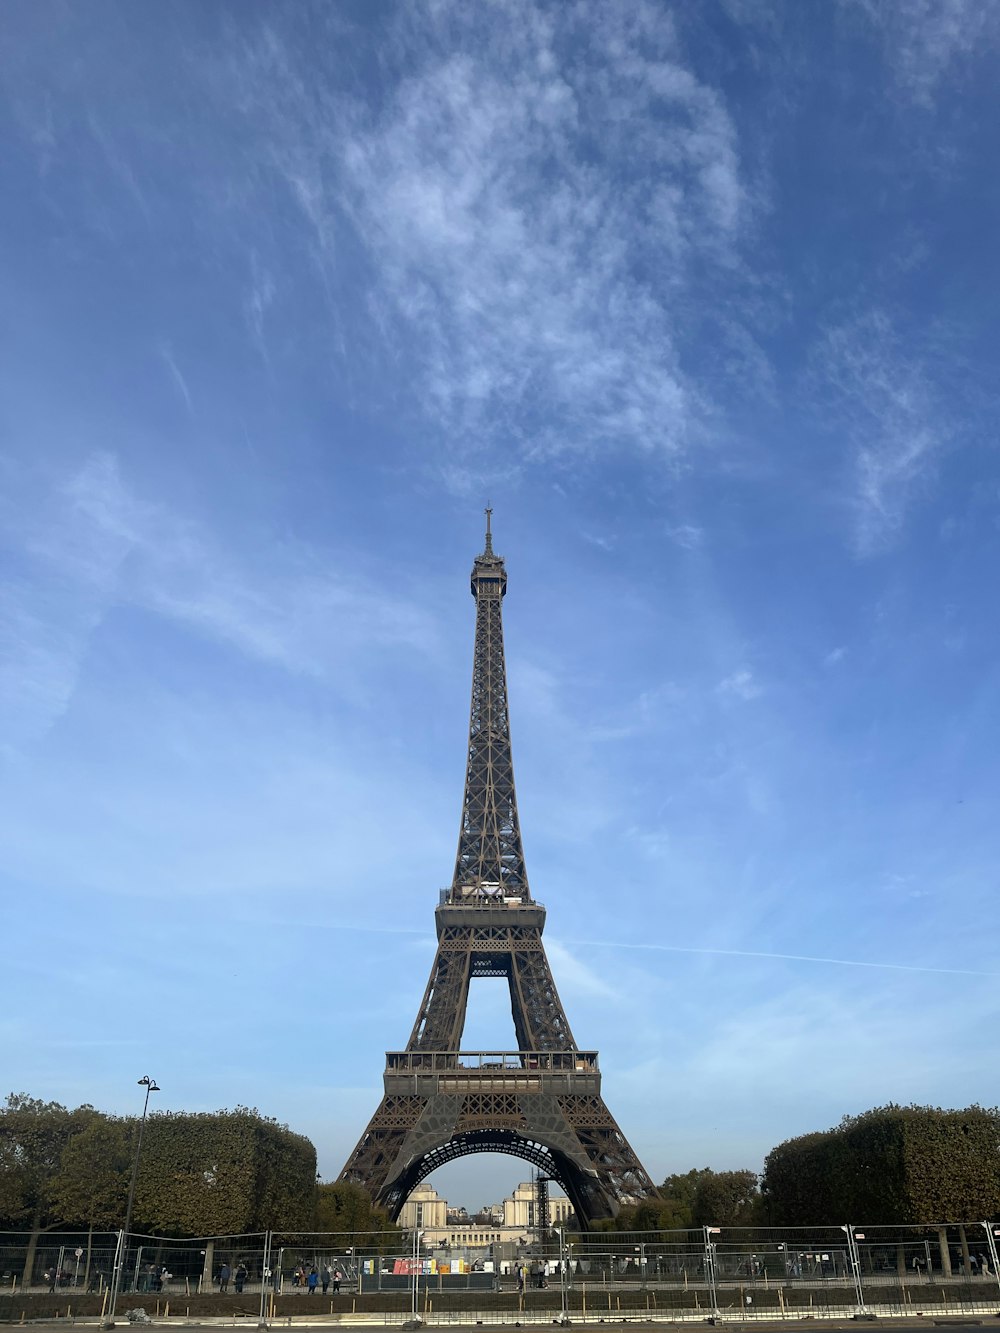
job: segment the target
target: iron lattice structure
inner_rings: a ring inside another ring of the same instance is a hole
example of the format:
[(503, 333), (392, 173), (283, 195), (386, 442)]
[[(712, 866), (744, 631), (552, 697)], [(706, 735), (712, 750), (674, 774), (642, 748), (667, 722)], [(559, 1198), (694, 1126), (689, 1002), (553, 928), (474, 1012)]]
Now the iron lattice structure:
[[(414, 1187), (441, 1164), (473, 1152), (502, 1152), (527, 1160), (565, 1189), (582, 1227), (615, 1214), (623, 1204), (656, 1194), (654, 1186), (603, 1101), (596, 1053), (578, 1050), (550, 971), (542, 939), (546, 909), (532, 898), (527, 879), (514, 784), (501, 608), (507, 584), (504, 560), (493, 552), (489, 509), (484, 552), (474, 560), (470, 585), (477, 607), (468, 755), (455, 873), (435, 912), (438, 948), (424, 996), (405, 1051), (387, 1053), (383, 1099), (339, 1178), (361, 1184), (395, 1218)], [(460, 1050), (471, 981), (485, 976), (507, 979), (518, 1051), (465, 1053)]]

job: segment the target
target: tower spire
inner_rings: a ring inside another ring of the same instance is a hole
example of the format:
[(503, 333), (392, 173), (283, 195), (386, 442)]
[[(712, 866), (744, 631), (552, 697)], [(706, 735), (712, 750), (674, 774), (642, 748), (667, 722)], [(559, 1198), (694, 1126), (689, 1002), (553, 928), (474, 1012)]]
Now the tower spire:
[(485, 547), (484, 554), (489, 556), (493, 555), (492, 545), (491, 520), (493, 510), (487, 502), (487, 507), (485, 508), (486, 522)]

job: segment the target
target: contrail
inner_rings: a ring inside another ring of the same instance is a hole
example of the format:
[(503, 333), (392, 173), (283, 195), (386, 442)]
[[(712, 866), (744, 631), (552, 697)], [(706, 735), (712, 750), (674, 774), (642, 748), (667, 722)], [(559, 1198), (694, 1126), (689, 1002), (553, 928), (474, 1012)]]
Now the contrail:
[[(1000, 972), (836, 958), (774, 952), (698, 947), (676, 946), (654, 943), (640, 943), (620, 941), (555, 937), (553, 941), (584, 948), (590, 947), (741, 958), (752, 958), (893, 971), (1000, 979)], [(329, 927), (341, 931), (433, 938), (433, 934), (425, 929), (337, 921)], [(280, 920), (273, 923), (277, 925), (295, 924)]]
[(812, 963), (839, 966), (947, 975), (973, 976), (998, 979), (1000, 973), (967, 969), (934, 967), (910, 964), (888, 963), (781, 953), (773, 952), (675, 946), (653, 943), (634, 943), (619, 941), (566, 939), (565, 943), (580, 946), (604, 947), (642, 951), (657, 951), (687, 954), (751, 958)]

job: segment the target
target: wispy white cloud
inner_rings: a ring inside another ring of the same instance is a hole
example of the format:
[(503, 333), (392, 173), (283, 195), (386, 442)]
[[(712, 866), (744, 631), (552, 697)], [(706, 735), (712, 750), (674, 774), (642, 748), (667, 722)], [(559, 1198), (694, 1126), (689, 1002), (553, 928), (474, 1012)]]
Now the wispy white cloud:
[(546, 942), (547, 952), (558, 987), (568, 994), (578, 993), (605, 1000), (621, 1000), (621, 992), (574, 953), (568, 946), (573, 941), (548, 938)]
[(423, 409), (467, 452), (484, 440), (505, 441), (524, 458), (626, 446), (655, 456), (677, 453), (696, 437), (709, 405), (681, 367), (678, 345), (684, 336), (692, 265), (736, 266), (751, 207), (734, 124), (720, 94), (687, 67), (668, 14), (655, 4), (639, 3), (624, 9), (599, 5), (482, 7), (438, 6), (407, 29), (402, 73), (378, 113), (305, 84), (274, 38), (249, 46), (235, 76), (251, 102), (261, 69), (284, 68), (289, 76), (273, 121), (279, 128), (271, 160), (316, 238), (317, 260), (329, 278), (332, 255), (343, 242), (359, 248), (371, 272), (369, 309), (376, 323), (406, 356)]
[(945, 415), (940, 409), (929, 364), (915, 347), (906, 345), (884, 310), (872, 310), (829, 329), (815, 356), (815, 369), (826, 390), (832, 392), (835, 408), (845, 424), (852, 449), (854, 541), (859, 554), (868, 555), (888, 544), (900, 529), (909, 506), (933, 472), (940, 454), (951, 438)]
[(159, 352), (169, 372), (173, 383), (183, 400), (189, 412), (193, 413), (193, 404), (191, 394), (187, 382), (178, 365), (169, 342), (162, 342), (159, 347)]
[(698, 525), (687, 523), (671, 525), (667, 529), (667, 535), (679, 546), (688, 550), (698, 549), (704, 542), (704, 529)]
[(752, 672), (745, 667), (732, 673), (719, 682), (716, 688), (718, 693), (725, 696), (735, 697), (744, 701), (750, 701), (759, 697), (763, 691), (761, 686), (755, 679)]
[(181, 624), (199, 635), (226, 643), (250, 657), (298, 674), (334, 679), (342, 667), (348, 679), (362, 680), (361, 657), (394, 646), (432, 656), (437, 649), (434, 621), (413, 600), (387, 592), (337, 564), (337, 557), (301, 546), (271, 547), (266, 563), (232, 549), (210, 532), (161, 505), (142, 499), (127, 488), (114, 455), (96, 452), (34, 511), (6, 514), (8, 539), (20, 549), (26, 562), (22, 581), (12, 584), (3, 614), (7, 655), (0, 677), (0, 704), (7, 719), (7, 738), (43, 733), (66, 709), (91, 635), (114, 605), (134, 604)]
[(251, 336), (265, 362), (269, 360), (265, 332), (265, 323), (276, 294), (276, 285), (273, 275), (263, 264), (257, 253), (253, 252), (250, 257), (251, 281), (244, 300), (244, 309)]
[(131, 199), (142, 215), (147, 224), (151, 221), (151, 210), (146, 194), (128, 154), (120, 148), (114, 137), (95, 113), (91, 111), (88, 116), (88, 126), (93, 139), (100, 149), (113, 177)]
[(902, 89), (919, 104), (931, 105), (944, 79), (958, 71), (962, 61), (974, 53), (994, 47), (1000, 32), (1000, 18), (995, 7), (977, 0), (909, 0), (903, 7), (892, 0), (847, 0), (850, 5), (862, 11), (882, 37), (887, 61)]

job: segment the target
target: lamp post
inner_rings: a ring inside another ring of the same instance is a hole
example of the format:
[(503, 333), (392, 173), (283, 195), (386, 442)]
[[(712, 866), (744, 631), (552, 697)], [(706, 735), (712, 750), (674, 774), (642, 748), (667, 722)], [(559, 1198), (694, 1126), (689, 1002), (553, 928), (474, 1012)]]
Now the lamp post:
[(160, 1087), (146, 1074), (136, 1082), (146, 1088), (143, 1110), (138, 1129), (137, 1139), (127, 1200), (124, 1228), (120, 1234), (107, 1316), (101, 1328), (110, 1329), (114, 1327), (116, 1303), (120, 1288), (122, 1271), (127, 1261), (127, 1251), (144, 1128), (147, 1116), (150, 1093), (160, 1091)]

